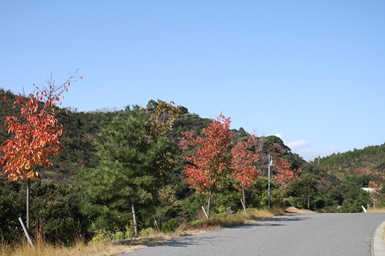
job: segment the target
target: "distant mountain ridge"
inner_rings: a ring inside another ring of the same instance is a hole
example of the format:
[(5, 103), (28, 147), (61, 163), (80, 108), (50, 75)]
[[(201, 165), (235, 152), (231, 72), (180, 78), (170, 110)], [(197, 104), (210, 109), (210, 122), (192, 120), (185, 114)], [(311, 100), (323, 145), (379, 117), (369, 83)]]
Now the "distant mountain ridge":
[[(368, 172), (376, 170), (385, 170), (385, 142), (384, 144), (373, 146), (369, 146), (362, 149), (355, 149), (342, 153), (333, 154), (329, 156), (325, 157), (319, 159), (319, 165), (322, 166), (328, 170), (336, 169), (339, 170), (343, 169), (349, 172), (354, 172), (354, 170), (361, 169), (365, 170), (365, 172)], [(318, 165), (318, 158), (313, 161)]]

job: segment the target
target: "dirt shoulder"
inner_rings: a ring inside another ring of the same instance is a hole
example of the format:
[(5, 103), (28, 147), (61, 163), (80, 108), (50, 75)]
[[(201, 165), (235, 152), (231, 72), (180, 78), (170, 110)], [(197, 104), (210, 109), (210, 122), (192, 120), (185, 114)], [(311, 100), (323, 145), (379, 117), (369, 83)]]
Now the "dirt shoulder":
[(304, 209), (300, 209), (293, 207), (289, 207), (284, 210), (288, 213), (304, 214), (315, 214), (316, 212), (309, 210)]

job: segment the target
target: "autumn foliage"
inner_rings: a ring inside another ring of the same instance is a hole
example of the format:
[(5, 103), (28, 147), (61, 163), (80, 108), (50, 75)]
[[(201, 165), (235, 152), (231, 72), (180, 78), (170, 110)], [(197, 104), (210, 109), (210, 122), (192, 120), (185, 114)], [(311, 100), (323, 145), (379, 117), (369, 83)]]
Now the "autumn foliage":
[(275, 164), (276, 169), (275, 180), (281, 187), (283, 191), (284, 191), (289, 184), (298, 177), (298, 175), (303, 171), (299, 168), (292, 168), (291, 164), (289, 162), (282, 158), (280, 158)]
[(62, 148), (59, 139), (63, 132), (63, 127), (58, 122), (55, 116), (55, 106), (60, 102), (62, 93), (67, 90), (70, 85), (70, 81), (73, 77), (71, 76), (65, 83), (59, 86), (51, 79), (48, 88), (40, 89), (35, 85), (35, 92), (26, 97), (19, 95), (12, 106), (15, 108), (20, 108), (20, 117), (14, 116), (7, 116), (4, 122), (7, 128), (8, 133), (13, 137), (4, 142), (0, 147), (0, 164), (3, 165), (3, 171), (7, 176), (9, 181), (15, 181), (25, 179), (37, 178), (40, 176), (36, 166), (50, 166), (51, 162), (48, 156), (55, 156)]
[(259, 173), (256, 168), (255, 164), (258, 160), (258, 156), (254, 150), (253, 152), (255, 136), (249, 136), (247, 141), (240, 141), (232, 148), (231, 141), (233, 135), (230, 129), (230, 118), (226, 118), (222, 113), (218, 118), (210, 123), (207, 128), (203, 129), (204, 137), (198, 136), (194, 137), (191, 132), (182, 132), (183, 138), (181, 142), (182, 149), (186, 151), (190, 149), (195, 150), (183, 158), (189, 163), (183, 167), (187, 183), (199, 193), (204, 193), (209, 195), (208, 206), (208, 214), (210, 209), (210, 199), (213, 192), (222, 186), (223, 180), (231, 178), (234, 180), (234, 186), (241, 191), (243, 197), (242, 202), (245, 207), (245, 188), (248, 188), (256, 179)]
[[(233, 147), (231, 151), (233, 159), (232, 167), (233, 169), (232, 175), (235, 180), (239, 182), (242, 188), (247, 188), (255, 181), (259, 174), (255, 165), (259, 158), (255, 151), (252, 150), (254, 143), (255, 136), (249, 136), (247, 141), (240, 141)], [(236, 188), (240, 189), (237, 185)]]
[(221, 186), (221, 182), (229, 170), (231, 163), (230, 149), (232, 134), (229, 129), (231, 121), (222, 114), (218, 118), (210, 123), (207, 128), (203, 129), (204, 137), (198, 136), (194, 138), (193, 134), (190, 132), (183, 132), (182, 134), (183, 138), (181, 142), (182, 149), (186, 150), (191, 147), (197, 148), (191, 155), (185, 156), (185, 160), (189, 162), (184, 167), (187, 183), (198, 192), (203, 193), (210, 193)]

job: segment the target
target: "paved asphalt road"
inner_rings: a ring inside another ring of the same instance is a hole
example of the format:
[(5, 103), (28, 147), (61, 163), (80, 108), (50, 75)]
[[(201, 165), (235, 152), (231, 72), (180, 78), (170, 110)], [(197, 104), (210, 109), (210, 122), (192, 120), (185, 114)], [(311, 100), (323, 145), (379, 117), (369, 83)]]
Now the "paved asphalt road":
[(240, 255), (299, 256), (368, 256), (372, 255), (372, 239), (377, 228), (385, 219), (385, 213), (352, 213), (350, 214), (315, 214), (284, 216), (264, 221), (259, 221), (246, 225), (214, 231), (192, 236), (188, 236), (159, 245), (135, 251), (122, 255), (129, 256), (149, 255), (164, 256), (196, 255), (201, 256), (232, 255), (236, 256)]

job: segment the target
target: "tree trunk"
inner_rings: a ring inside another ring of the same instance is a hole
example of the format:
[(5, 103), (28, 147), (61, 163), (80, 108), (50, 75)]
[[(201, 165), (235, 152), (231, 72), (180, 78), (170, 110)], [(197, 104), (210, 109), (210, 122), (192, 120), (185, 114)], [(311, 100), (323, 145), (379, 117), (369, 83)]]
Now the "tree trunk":
[(245, 193), (245, 189), (243, 185), (242, 188), (242, 192), (243, 204), (244, 210), (246, 213), (246, 208)]
[(210, 208), (212, 193), (211, 189), (209, 192), (208, 202), (207, 209), (207, 214), (209, 220), (210, 217)]
[(30, 229), (30, 179), (27, 179), (26, 197), (26, 227), (29, 233)]
[(135, 212), (134, 203), (132, 203), (132, 210), (133, 218), (134, 232), (136, 238), (138, 234), (137, 227), (136, 214)]

